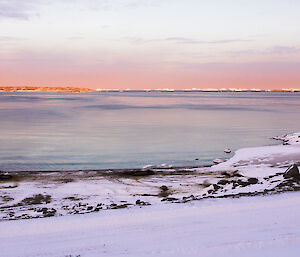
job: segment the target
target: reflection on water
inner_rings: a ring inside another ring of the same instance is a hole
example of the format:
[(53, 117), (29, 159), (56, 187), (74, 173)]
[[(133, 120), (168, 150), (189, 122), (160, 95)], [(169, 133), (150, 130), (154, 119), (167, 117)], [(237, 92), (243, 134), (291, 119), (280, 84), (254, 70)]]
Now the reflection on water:
[[(94, 93), (78, 94), (44, 93), (0, 93), (0, 170), (27, 170), (88, 169), (117, 168), (140, 167), (149, 163), (154, 164), (166, 163), (177, 165), (189, 166), (210, 164), (212, 159), (219, 157), (225, 158), (230, 156), (223, 153), (224, 148), (229, 147), (233, 149), (252, 146), (275, 144), (267, 138), (271, 136), (300, 130), (300, 94), (276, 92), (270, 93), (236, 93), (222, 92), (207, 93), (199, 92), (185, 93), (181, 92), (163, 93), (121, 92), (123, 93)], [(194, 160), (199, 157), (199, 161)]]

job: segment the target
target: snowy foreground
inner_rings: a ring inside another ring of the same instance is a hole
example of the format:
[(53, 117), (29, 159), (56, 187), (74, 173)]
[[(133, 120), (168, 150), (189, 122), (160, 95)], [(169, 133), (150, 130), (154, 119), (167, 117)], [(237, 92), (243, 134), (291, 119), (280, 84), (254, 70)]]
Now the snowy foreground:
[(61, 257), (70, 256), (139, 256), (224, 256), (273, 256), (299, 256), (300, 246), (300, 192), (294, 192), (277, 195), (239, 198), (240, 199), (208, 199), (201, 201), (195, 201), (184, 204), (172, 204), (120, 210), (114, 210), (98, 213), (39, 219), (0, 222), (0, 256), (6, 257), (19, 256), (25, 257), (46, 256)]
[(283, 141), (284, 145), (239, 149), (230, 160), (211, 167), (203, 168), (176, 170), (171, 168), (146, 171), (141, 170), (139, 174), (99, 174), (92, 172), (79, 173), (19, 174), (4, 174), (0, 187), (0, 257), (18, 256), (22, 257), (47, 256), (59, 257), (92, 256), (246, 256), (299, 256), (300, 244), (300, 179), (286, 178), (282, 175), (291, 164), (300, 165), (300, 132), (274, 138)]

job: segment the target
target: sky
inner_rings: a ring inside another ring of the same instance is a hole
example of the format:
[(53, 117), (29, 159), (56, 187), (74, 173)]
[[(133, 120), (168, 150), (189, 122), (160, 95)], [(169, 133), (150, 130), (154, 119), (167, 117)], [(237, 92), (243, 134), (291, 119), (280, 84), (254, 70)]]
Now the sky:
[(169, 88), (179, 89), (192, 88), (258, 88), (265, 89), (300, 88), (300, 1), (296, 0), (180, 0), (0, 0), (0, 86), (65, 86), (119, 89), (146, 89)]

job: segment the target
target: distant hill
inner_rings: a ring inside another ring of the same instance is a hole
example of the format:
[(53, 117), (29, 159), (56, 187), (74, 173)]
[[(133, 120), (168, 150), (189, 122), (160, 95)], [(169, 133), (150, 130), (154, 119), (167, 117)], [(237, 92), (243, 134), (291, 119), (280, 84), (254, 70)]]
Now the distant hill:
[(87, 92), (91, 92), (96, 90), (86, 88), (68, 87), (33, 87), (27, 86), (25, 87), (0, 87), (0, 92), (70, 92), (74, 93)]

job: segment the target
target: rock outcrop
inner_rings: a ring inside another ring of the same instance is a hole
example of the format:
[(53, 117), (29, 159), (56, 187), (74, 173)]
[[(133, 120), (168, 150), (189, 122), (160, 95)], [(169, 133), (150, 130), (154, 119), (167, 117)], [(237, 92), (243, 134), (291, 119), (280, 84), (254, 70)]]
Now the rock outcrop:
[(295, 165), (290, 166), (286, 171), (283, 176), (287, 179), (287, 178), (291, 178), (295, 179), (300, 180), (300, 175), (299, 170), (297, 166), (298, 165), (293, 164)]

